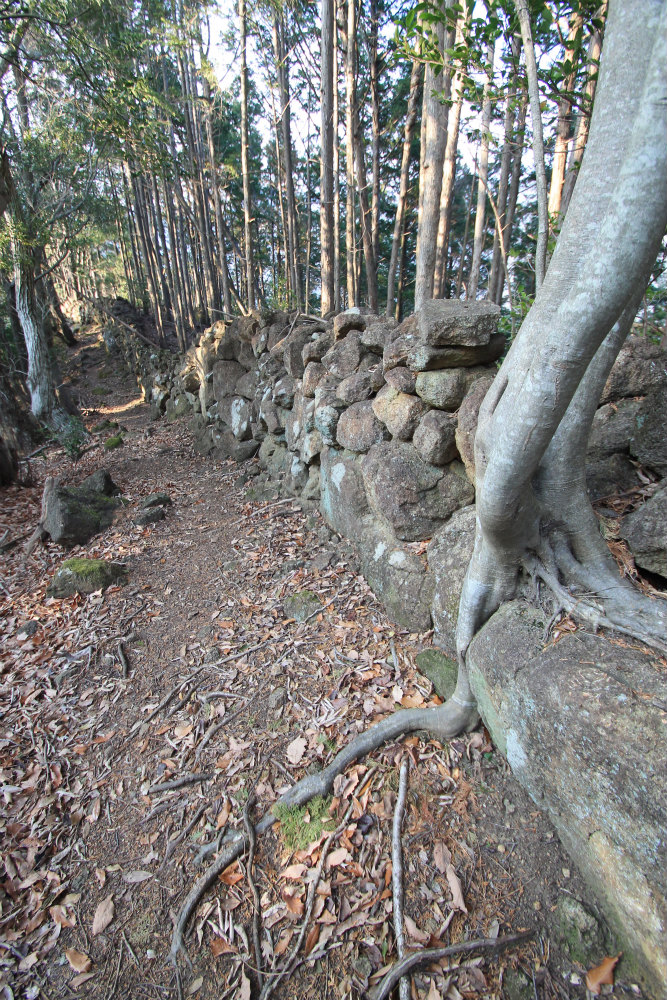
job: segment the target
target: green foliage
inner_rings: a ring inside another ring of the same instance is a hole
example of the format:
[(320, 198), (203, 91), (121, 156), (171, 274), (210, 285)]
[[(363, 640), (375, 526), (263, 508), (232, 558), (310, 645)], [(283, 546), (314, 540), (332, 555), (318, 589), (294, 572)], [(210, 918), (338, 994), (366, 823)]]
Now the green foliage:
[(66, 454), (74, 461), (78, 460), (85, 445), (88, 439), (88, 435), (82, 420), (78, 417), (74, 416), (70, 416), (65, 427), (58, 435), (58, 439)]
[[(287, 847), (291, 850), (303, 850), (312, 842), (318, 839), (322, 833), (330, 831), (334, 827), (334, 822), (330, 816), (328, 811), (331, 804), (331, 797), (324, 798), (318, 795), (305, 806), (287, 806), (278, 804), (273, 807), (273, 812), (280, 823), (280, 833)], [(310, 818), (306, 823), (306, 816)]]

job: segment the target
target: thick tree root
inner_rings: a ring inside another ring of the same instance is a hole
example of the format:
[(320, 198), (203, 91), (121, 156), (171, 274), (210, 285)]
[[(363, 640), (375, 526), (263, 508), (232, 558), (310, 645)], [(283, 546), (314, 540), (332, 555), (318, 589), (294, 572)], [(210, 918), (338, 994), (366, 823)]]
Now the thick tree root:
[[(479, 718), (474, 704), (457, 698), (456, 694), (448, 702), (435, 708), (402, 710), (390, 716), (353, 739), (322, 772), (307, 776), (283, 794), (274, 805), (301, 806), (318, 796), (326, 796), (330, 791), (336, 778), (351, 764), (380, 747), (383, 743), (412, 732), (424, 730), (439, 739), (448, 739), (475, 726)], [(191, 918), (202, 897), (227, 867), (245, 852), (249, 844), (248, 835), (239, 832), (230, 843), (225, 845), (217, 858), (197, 881), (188, 894), (175, 922), (169, 959), (172, 964), (176, 964), (180, 953), (184, 950), (184, 935)], [(275, 816), (270, 809), (254, 827), (257, 836), (267, 831), (275, 821)]]

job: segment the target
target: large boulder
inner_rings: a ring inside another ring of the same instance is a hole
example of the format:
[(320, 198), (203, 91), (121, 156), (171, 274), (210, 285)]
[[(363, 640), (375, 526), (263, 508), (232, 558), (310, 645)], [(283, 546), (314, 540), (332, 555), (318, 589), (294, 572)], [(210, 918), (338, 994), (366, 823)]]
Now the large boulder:
[(623, 493), (638, 487), (641, 483), (637, 470), (627, 455), (616, 453), (586, 464), (586, 481), (587, 489), (590, 499), (594, 502)]
[(493, 379), (490, 375), (488, 378), (480, 378), (474, 382), (468, 391), (459, 409), (456, 433), (456, 442), (458, 451), (463, 461), (468, 477), (473, 484), (475, 480), (474, 443), (481, 404), (492, 383)]
[(591, 462), (606, 458), (616, 453), (628, 453), (632, 436), (635, 429), (635, 420), (641, 404), (637, 399), (620, 400), (617, 404), (605, 404), (596, 411), (593, 421), (587, 447), (587, 459)]
[(359, 367), (364, 352), (360, 342), (359, 331), (353, 330), (343, 339), (335, 343), (320, 360), (328, 372), (342, 379), (356, 371)]
[(466, 346), (438, 348), (414, 341), (408, 348), (405, 362), (410, 369), (416, 372), (437, 370), (461, 367), (470, 367), (488, 363), (498, 360), (505, 349), (506, 341), (503, 334), (494, 334), (486, 345), (475, 347)]
[(414, 631), (427, 631), (431, 626), (430, 608), (434, 585), (433, 576), (428, 570), (423, 558), (401, 545), (388, 525), (370, 514), (364, 518), (361, 538), (357, 545), (360, 558), (362, 573), (381, 602), (392, 620)]
[(456, 299), (433, 299), (427, 301), (416, 313), (420, 338), (426, 344), (437, 347), (454, 346), (478, 347), (488, 344), (492, 335), (496, 332), (501, 307), (488, 301), (463, 301)]
[(418, 396), (428, 404), (442, 410), (453, 412), (458, 409), (466, 393), (468, 385), (464, 370), (459, 368), (453, 368), (436, 371), (420, 372), (416, 375), (415, 384), (415, 390)]
[(92, 477), (88, 477), (79, 487), (64, 487), (56, 483), (45, 490), (41, 521), (43, 528), (57, 544), (67, 547), (84, 544), (111, 525), (118, 502), (111, 495), (116, 489), (110, 476), (102, 469)]
[(353, 373), (341, 381), (337, 388), (336, 392), (339, 399), (350, 404), (357, 403), (369, 399), (373, 392), (371, 375), (370, 371), (366, 370)]
[(425, 463), (412, 444), (394, 441), (374, 445), (365, 457), (362, 463), (364, 481), (371, 506), (376, 513), (388, 521), (399, 539), (410, 541), (428, 539), (447, 521), (454, 511), (471, 502), (474, 494), (464, 475), (459, 475), (451, 467), (440, 469)]
[(445, 465), (457, 458), (458, 454), (455, 437), (456, 433), (456, 418), (448, 413), (435, 409), (426, 413), (421, 419), (414, 433), (413, 443), (419, 454), (424, 461), (432, 465), (439, 466)]
[(366, 328), (366, 317), (361, 315), (358, 308), (354, 307), (349, 310), (340, 313), (334, 317), (333, 326), (334, 340), (338, 341), (344, 338), (351, 330), (362, 331)]
[(411, 438), (421, 418), (427, 409), (426, 404), (416, 396), (397, 391), (387, 384), (380, 390), (372, 404), (373, 411), (378, 419), (384, 424), (391, 435), (396, 438), (407, 441)]
[(47, 588), (47, 595), (58, 598), (62, 598), (74, 595), (75, 593), (88, 594), (104, 589), (115, 584), (123, 584), (127, 582), (128, 571), (124, 565), (100, 559), (75, 558), (66, 561), (56, 572), (51, 582)]
[(456, 656), (456, 632), (459, 604), (464, 578), (474, 547), (476, 519), (475, 506), (468, 506), (455, 512), (445, 526), (440, 529), (429, 544), (427, 551), (428, 565), (434, 576), (435, 588), (431, 610), (437, 645), (451, 655)]
[(320, 507), (323, 518), (331, 528), (345, 538), (355, 541), (361, 537), (362, 529), (362, 519), (370, 510), (365, 490), (360, 461), (353, 455), (326, 446), (321, 453), (320, 465), (321, 469), (320, 484)]
[(215, 363), (212, 368), (211, 389), (211, 393), (214, 400), (218, 401), (224, 397), (234, 395), (236, 391), (236, 386), (238, 382), (246, 373), (246, 369), (236, 361), (232, 360), (222, 360)]
[(623, 520), (620, 535), (626, 540), (637, 565), (641, 568), (667, 578), (667, 482), (645, 503)]
[(635, 416), (635, 427), (630, 446), (631, 453), (643, 464), (661, 476), (667, 476), (667, 435), (665, 431), (667, 424), (667, 380), (664, 385), (651, 391), (646, 397)]
[(549, 818), (602, 909), (623, 952), (624, 976), (643, 984), (649, 997), (667, 996), (667, 839), (667, 806), (664, 668), (659, 658), (636, 646), (612, 644), (606, 637), (578, 631), (544, 647), (545, 615), (522, 600), (502, 606), (473, 640), (466, 654), (471, 683), (482, 716), (497, 746), (507, 758), (515, 777)]

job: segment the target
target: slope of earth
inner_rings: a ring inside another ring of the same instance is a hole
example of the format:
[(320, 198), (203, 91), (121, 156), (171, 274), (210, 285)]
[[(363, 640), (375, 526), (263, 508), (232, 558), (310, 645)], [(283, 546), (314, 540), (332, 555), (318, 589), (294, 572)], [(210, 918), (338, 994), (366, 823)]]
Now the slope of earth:
[[(412, 976), (412, 998), (583, 998), (585, 971), (614, 952), (550, 826), (520, 790), (483, 730), (444, 744), (412, 737), (385, 747), (338, 777), (332, 798), (285, 812), (257, 843), (253, 861), (246, 854), (222, 873), (198, 903), (177, 968), (168, 962), (174, 918), (231, 831), (247, 829), (301, 776), (325, 766), (353, 735), (397, 708), (435, 702), (431, 684), (415, 670), (415, 655), (431, 645), (431, 635), (407, 633), (390, 622), (355, 567), (354, 558), (316, 513), (275, 495), (254, 462), (241, 466), (197, 458), (185, 424), (152, 423), (133, 383), (105, 352), (99, 331), (87, 331), (66, 361), (89, 428), (105, 426), (76, 463), (53, 445), (23, 467), (31, 485), (11, 487), (0, 494), (2, 656), (0, 699), (0, 855), (0, 997), (250, 998), (259, 995), (258, 964), (262, 966), (263, 997), (369, 997), (397, 957), (392, 912), (392, 828), (402, 761), (409, 762), (408, 792), (402, 831), (407, 951), (530, 930), (534, 938), (498, 955), (491, 947), (422, 967)], [(76, 484), (98, 467), (107, 467), (125, 499), (110, 530), (68, 553), (48, 541), (26, 558), (21, 540), (39, 520), (42, 488), (48, 474)], [(55, 600), (45, 590), (60, 562), (73, 555), (114, 559), (128, 566), (129, 584), (91, 595)], [(163, 521), (146, 527), (135, 524), (139, 502), (159, 490), (173, 500)], [(624, 979), (621, 961), (615, 987), (601, 986), (609, 996), (640, 996)], [(120, 431), (121, 447), (106, 452), (103, 441)]]

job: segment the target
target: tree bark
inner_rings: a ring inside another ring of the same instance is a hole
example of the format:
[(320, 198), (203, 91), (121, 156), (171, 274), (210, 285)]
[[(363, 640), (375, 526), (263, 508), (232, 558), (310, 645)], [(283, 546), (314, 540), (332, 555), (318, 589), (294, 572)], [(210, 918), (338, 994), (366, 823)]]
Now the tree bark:
[[(437, 72), (431, 64), (427, 63), (425, 71), (422, 118), (422, 141), (420, 165), (418, 224), (416, 257), (415, 310), (420, 309), (424, 302), (433, 297), (443, 167), (448, 127), (448, 102), (451, 85), (451, 72), (445, 54), (445, 24), (439, 23), (436, 28), (439, 49), (445, 64), (445, 72)], [(449, 6), (449, 0), (445, 1), (443, 6)]]
[(289, 259), (289, 268), (296, 309), (302, 309), (302, 286), (300, 266), (300, 235), (294, 183), (294, 174), (291, 129), (291, 104), (289, 80), (289, 59), (285, 42), (285, 22), (282, 16), (274, 15), (273, 26), (273, 35), (280, 104), (280, 121), (281, 125), (287, 224)]
[(321, 312), (323, 316), (335, 308), (334, 286), (333, 163), (333, 111), (334, 55), (333, 39), (334, 27), (334, 0), (321, 0), (321, 82), (320, 86), (321, 106), (320, 202), (321, 283)]
[(473, 252), (466, 298), (474, 301), (477, 297), (483, 248), (486, 231), (486, 204), (487, 194), (489, 139), (492, 109), (491, 92), (491, 84), (493, 76), (494, 46), (492, 42), (487, 49), (487, 63), (484, 89), (478, 176), (478, 186), (473, 243)]
[(412, 140), (417, 115), (422, 67), (420, 62), (414, 59), (412, 66), (407, 107), (398, 195), (390, 261), (387, 280), (387, 294), (386, 315), (390, 318), (394, 312), (394, 306), (396, 275), (403, 238), (405, 219), (406, 215)]
[(569, 95), (573, 90), (576, 80), (577, 73), (575, 65), (575, 48), (577, 37), (581, 31), (583, 18), (580, 13), (576, 12), (571, 15), (567, 44), (564, 57), (572, 66), (572, 70), (563, 83), (565, 94), (558, 102), (558, 116), (548, 200), (548, 215), (553, 228), (557, 231), (559, 227), (559, 217), (566, 168), (571, 126), (572, 101)]
[(356, 255), (354, 144), (354, 111), (356, 104), (356, 67), (355, 48), (356, 22), (354, 0), (347, 0), (347, 24), (345, 34), (346, 58), (345, 65), (346, 109), (346, 147), (345, 151), (346, 163), (346, 274), (347, 304), (348, 308), (357, 305), (357, 280)]
[(239, 14), (240, 45), (241, 57), (241, 154), (243, 187), (245, 252), (247, 295), (248, 306), (251, 311), (256, 306), (255, 292), (254, 262), (252, 232), (252, 213), (249, 166), (248, 84), (247, 57), (246, 0), (239, 0), (238, 10)]
[(535, 265), (536, 292), (541, 286), (546, 272), (549, 224), (548, 225), (547, 190), (539, 85), (530, 18), (526, 0), (514, 0), (519, 19), (526, 64), (526, 72), (531, 114), (531, 119), (533, 134), (533, 152), (535, 167), (537, 194), (538, 226)]
[(470, 640), (501, 603), (515, 596), (524, 580), (539, 578), (554, 592), (557, 605), (593, 623), (613, 626), (666, 650), (667, 603), (642, 597), (627, 579), (621, 579), (598, 527), (585, 488), (585, 457), (587, 438), (601, 389), (636, 314), (667, 224), (667, 9), (663, 0), (630, 0), (612, 6), (604, 44), (599, 86), (580, 175), (545, 281), (481, 407), (475, 446), (477, 498), (477, 535), (461, 598), (457, 637), (460, 671), (451, 716), (467, 711), (472, 702), (464, 661)]
[(497, 207), (499, 218), (496, 223), (491, 271), (489, 281), (489, 297), (491, 301), (500, 304), (502, 299), (502, 288), (504, 284), (500, 277), (508, 246), (506, 238), (506, 228), (507, 206), (511, 168), (516, 110), (516, 99), (517, 89), (516, 82), (520, 49), (520, 39), (513, 35), (511, 46), (511, 57), (513, 65), (511, 81), (507, 96), (504, 120), (504, 133), (497, 198)]

